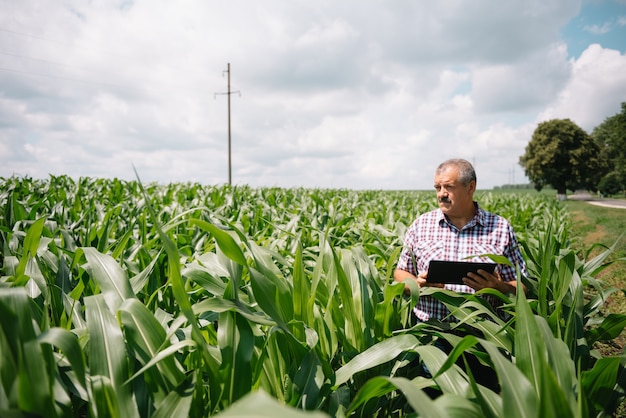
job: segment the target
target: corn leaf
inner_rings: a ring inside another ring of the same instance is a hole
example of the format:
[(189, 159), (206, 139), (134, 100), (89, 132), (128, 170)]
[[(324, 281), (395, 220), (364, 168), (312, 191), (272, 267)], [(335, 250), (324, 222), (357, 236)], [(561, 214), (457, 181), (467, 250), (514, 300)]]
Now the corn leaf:
[(193, 386), (187, 386), (180, 389), (170, 392), (162, 402), (160, 403), (151, 418), (163, 418), (182, 417), (186, 417), (190, 415), (190, 410), (193, 399)]
[(612, 313), (605, 317), (599, 327), (590, 329), (586, 334), (587, 343), (592, 344), (598, 341), (612, 340), (618, 336), (623, 331), (626, 326), (626, 315), (622, 314), (616, 314)]
[(24, 239), (24, 244), (23, 246), (24, 252), (17, 268), (16, 272), (16, 276), (20, 276), (25, 275), (26, 265), (30, 258), (36, 256), (43, 230), (45, 219), (42, 217), (33, 223), (28, 230)]
[(262, 391), (256, 391), (251, 393), (231, 406), (215, 416), (221, 418), (253, 418), (251, 417), (262, 418), (290, 417), (297, 418), (319, 418), (328, 417), (330, 416), (322, 412), (304, 412), (284, 405), (272, 398)]
[(78, 381), (83, 389), (87, 390), (85, 361), (82, 349), (79, 344), (77, 336), (71, 332), (67, 330), (59, 328), (50, 328), (38, 336), (38, 341), (43, 344), (44, 343), (49, 344), (58, 348), (62, 351), (70, 364), (75, 374)]
[(301, 400), (297, 406), (301, 407), (306, 410), (310, 410), (319, 409), (325, 399), (323, 395), (322, 388), (325, 382), (325, 375), (323, 370), (323, 366), (315, 351), (309, 351), (301, 362), (295, 375), (294, 380), (295, 387)]
[(219, 315), (218, 340), (222, 356), (221, 372), (223, 376), (224, 388), (224, 392), (226, 396), (226, 400), (231, 403), (239, 399), (250, 391), (252, 387), (252, 369), (251, 362), (254, 351), (254, 338), (252, 330), (248, 321), (236, 312), (226, 311)]
[(337, 388), (346, 382), (355, 374), (359, 372), (393, 360), (399, 356), (403, 352), (413, 350), (419, 345), (419, 341), (414, 336), (407, 334), (402, 334), (382, 341), (374, 345), (356, 356), (346, 364), (336, 371), (333, 389)]
[(87, 247), (82, 248), (88, 263), (88, 267), (93, 277), (99, 285), (103, 296), (112, 313), (116, 312), (123, 301), (129, 298), (134, 298), (135, 296), (126, 274), (115, 260), (111, 256), (101, 253), (94, 248)]
[(91, 382), (91, 391), (92, 395), (90, 404), (91, 415), (97, 418), (121, 418), (125, 416), (120, 410), (116, 393), (111, 381), (105, 376), (97, 375), (93, 375)]
[[(48, 363), (52, 358), (45, 355), (43, 350), (36, 338), (38, 331), (34, 328), (27, 294), (23, 288), (0, 288), (0, 324), (5, 343), (1, 355), (0, 370), (8, 401), (12, 408), (35, 414), (56, 416), (56, 410), (53, 404), (52, 382), (48, 373)], [(8, 372), (14, 373), (8, 376)]]
[(613, 410), (624, 400), (626, 388), (626, 354), (619, 357), (608, 357), (599, 359), (591, 370), (585, 371), (581, 374), (581, 382), (582, 386), (581, 390), (585, 393), (589, 403), (594, 408), (591, 410), (599, 410), (609, 412)]
[(123, 384), (130, 376), (126, 346), (122, 331), (107, 305), (103, 295), (96, 295), (85, 298), (86, 317), (89, 330), (89, 352), (88, 357), (91, 377), (101, 376), (107, 379), (100, 381), (98, 388), (103, 402), (110, 402), (109, 384), (113, 390), (120, 415), (126, 417), (138, 417), (139, 415), (136, 405), (133, 400), (130, 386)]
[[(163, 350), (170, 346), (170, 342), (166, 338), (166, 332), (145, 305), (135, 299), (127, 299), (120, 307), (118, 314), (126, 336), (128, 350), (136, 355), (138, 360), (144, 365), (154, 358)], [(181, 365), (173, 357), (169, 356), (156, 363), (156, 369), (151, 372), (151, 380), (159, 383), (159, 387), (166, 393), (179, 386), (185, 376)]]
[(538, 398), (533, 387), (525, 375), (506, 358), (500, 352), (496, 346), (491, 343), (483, 340), (481, 344), (487, 351), (498, 375), (501, 390), (502, 404), (502, 412), (498, 415), (516, 418), (531, 418), (542, 417), (538, 409)]
[(226, 256), (232, 260), (243, 266), (247, 265), (245, 257), (241, 249), (234, 239), (227, 232), (208, 222), (195, 219), (191, 219), (190, 224), (198, 227), (212, 234), (218, 244)]

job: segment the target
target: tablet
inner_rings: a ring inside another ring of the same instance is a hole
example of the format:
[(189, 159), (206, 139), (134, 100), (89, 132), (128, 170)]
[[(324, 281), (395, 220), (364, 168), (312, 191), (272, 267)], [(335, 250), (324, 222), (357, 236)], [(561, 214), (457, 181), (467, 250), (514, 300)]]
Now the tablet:
[(467, 272), (473, 272), (475, 273), (480, 269), (493, 273), (497, 264), (493, 263), (483, 262), (448, 261), (438, 260), (431, 260), (429, 266), (427, 278), (427, 282), (434, 283), (459, 284), (464, 284), (462, 280), (463, 277), (467, 277)]

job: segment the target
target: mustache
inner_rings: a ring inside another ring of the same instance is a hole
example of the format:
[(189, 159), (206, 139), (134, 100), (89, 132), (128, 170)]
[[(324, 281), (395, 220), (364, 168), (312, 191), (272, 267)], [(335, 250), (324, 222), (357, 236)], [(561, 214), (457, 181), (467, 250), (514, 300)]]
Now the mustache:
[(443, 197), (439, 199), (439, 202), (442, 203), (451, 203), (450, 199), (447, 197)]

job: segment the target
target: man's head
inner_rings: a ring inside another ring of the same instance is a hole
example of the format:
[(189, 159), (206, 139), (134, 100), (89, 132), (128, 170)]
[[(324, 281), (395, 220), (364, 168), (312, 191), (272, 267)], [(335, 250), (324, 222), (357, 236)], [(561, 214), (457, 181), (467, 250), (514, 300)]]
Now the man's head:
[(476, 174), (474, 168), (468, 161), (461, 159), (450, 159), (440, 164), (435, 171), (434, 185), (437, 195), (437, 199), (442, 212), (452, 218), (464, 218), (473, 216), (474, 211), (473, 196), (476, 189)]

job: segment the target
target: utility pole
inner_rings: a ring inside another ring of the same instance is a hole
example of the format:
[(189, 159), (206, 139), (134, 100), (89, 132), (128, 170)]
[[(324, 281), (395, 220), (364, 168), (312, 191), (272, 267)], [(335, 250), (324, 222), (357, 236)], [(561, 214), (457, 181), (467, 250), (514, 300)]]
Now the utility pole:
[(215, 93), (215, 96), (219, 94), (226, 94), (228, 97), (228, 184), (231, 185), (232, 183), (231, 152), (231, 100), (230, 98), (231, 94), (238, 93), (241, 97), (241, 93), (239, 91), (231, 92), (230, 83), (230, 63), (228, 63), (226, 73), (228, 74), (227, 79), (227, 93)]

